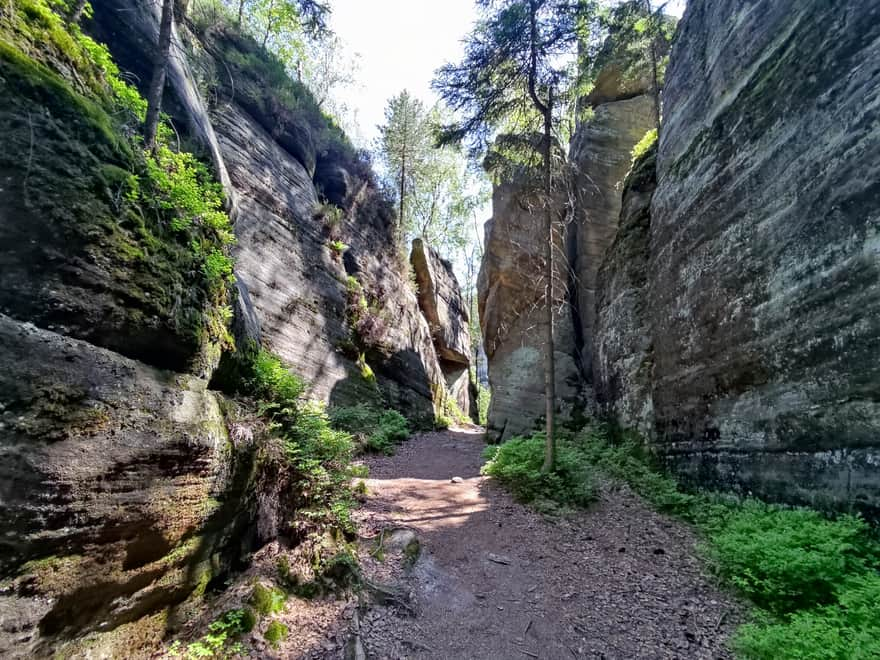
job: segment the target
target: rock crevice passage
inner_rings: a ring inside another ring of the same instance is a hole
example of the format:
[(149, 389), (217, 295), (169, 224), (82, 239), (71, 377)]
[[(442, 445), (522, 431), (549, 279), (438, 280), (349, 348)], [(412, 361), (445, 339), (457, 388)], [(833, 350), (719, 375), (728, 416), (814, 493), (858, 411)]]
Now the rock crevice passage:
[(460, 431), (422, 434), (400, 448), (396, 456), (371, 459), (370, 496), (358, 515), (362, 535), (377, 537), (386, 529), (411, 529), (419, 540), (421, 553), (407, 576), (412, 608), (383, 608), (383, 617), (367, 615), (359, 621), (358, 637), (368, 657), (409, 658), (719, 658), (730, 657), (724, 642), (739, 616), (737, 605), (713, 586), (701, 567), (695, 534), (682, 523), (651, 511), (643, 501), (624, 487), (605, 485), (601, 499), (591, 509), (563, 519), (550, 519), (512, 500), (507, 493), (480, 474), (482, 442), (479, 433)]

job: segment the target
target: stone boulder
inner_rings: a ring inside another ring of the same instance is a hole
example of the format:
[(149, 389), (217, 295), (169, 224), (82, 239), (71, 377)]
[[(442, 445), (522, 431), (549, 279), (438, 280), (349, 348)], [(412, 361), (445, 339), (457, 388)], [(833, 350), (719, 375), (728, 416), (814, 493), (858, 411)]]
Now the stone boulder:
[(246, 493), (250, 462), (237, 460), (217, 397), (196, 377), (161, 371), (84, 342), (0, 316), (0, 451), (5, 458), (0, 462), (0, 656), (13, 657), (73, 656), (86, 652), (112, 657), (147, 655), (166, 633), (187, 619), (185, 600), (203, 593), (209, 581), (227, 569), (253, 539)]
[(450, 263), (443, 259), (420, 239), (414, 239), (410, 260), (416, 280), (420, 308), (429, 326), (437, 354), (445, 379), (447, 393), (465, 416), (470, 416), (472, 411), (470, 391), (471, 342), (469, 327), (469, 314)]
[(427, 245), (420, 239), (415, 239), (412, 244), (411, 261), (417, 283), (419, 304), (431, 330), (438, 356), (443, 360), (468, 365), (471, 359), (471, 345), (469, 327), (469, 314), (450, 263), (440, 257), (438, 253)]
[(658, 185), (651, 208), (648, 302), (654, 349), (653, 400), (657, 447), (671, 467), (694, 482), (789, 500), (880, 512), (880, 362), (876, 359), (880, 338), (880, 131), (880, 4), (782, 0), (695, 0), (689, 2), (671, 57), (664, 94), (664, 123), (657, 160)]

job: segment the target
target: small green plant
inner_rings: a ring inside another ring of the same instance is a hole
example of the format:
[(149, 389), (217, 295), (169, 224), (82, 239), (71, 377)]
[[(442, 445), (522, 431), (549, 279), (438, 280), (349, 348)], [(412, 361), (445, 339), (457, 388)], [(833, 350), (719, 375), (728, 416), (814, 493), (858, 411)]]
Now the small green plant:
[(331, 409), (330, 416), (332, 422), (336, 427), (352, 433), (364, 450), (373, 452), (391, 454), (395, 446), (409, 437), (411, 432), (408, 420), (401, 414), (393, 410), (379, 410), (363, 403), (348, 407), (339, 407)]
[(563, 505), (586, 506), (596, 499), (593, 469), (588, 458), (576, 444), (561, 438), (557, 440), (557, 457), (555, 469), (547, 475), (541, 472), (543, 461), (545, 441), (542, 433), (536, 433), (530, 438), (516, 437), (500, 445), (487, 447), (484, 453), (487, 462), (482, 469), (482, 473), (492, 477), (505, 486), (521, 501), (542, 505), (547, 502)]
[(271, 622), (267, 627), (264, 637), (273, 648), (278, 648), (281, 642), (286, 639), (289, 633), (289, 628), (281, 622), (276, 620)]
[(266, 616), (277, 613), (283, 610), (286, 598), (284, 592), (274, 587), (268, 587), (258, 582), (254, 585), (249, 602), (257, 613), (262, 616)]
[(658, 139), (658, 130), (655, 128), (648, 131), (636, 145), (632, 148), (632, 161), (635, 162), (649, 150)]
[(336, 255), (339, 256), (347, 250), (349, 249), (349, 246), (341, 241), (337, 240), (331, 240), (328, 244), (329, 249)]
[(198, 640), (187, 645), (186, 650), (181, 653), (179, 640), (170, 646), (169, 653), (172, 657), (183, 657), (187, 660), (194, 660), (198, 658), (212, 658), (216, 656), (225, 656), (230, 642), (241, 635), (251, 631), (256, 624), (256, 618), (253, 612), (248, 608), (228, 610), (219, 618), (209, 624), (207, 634)]

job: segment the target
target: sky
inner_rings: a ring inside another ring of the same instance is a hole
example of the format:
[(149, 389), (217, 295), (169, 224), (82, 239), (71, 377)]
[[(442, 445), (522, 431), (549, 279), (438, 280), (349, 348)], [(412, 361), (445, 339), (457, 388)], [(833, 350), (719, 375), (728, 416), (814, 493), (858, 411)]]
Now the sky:
[[(470, 31), (478, 13), (473, 0), (331, 0), (331, 28), (341, 39), (348, 54), (358, 54), (359, 67), (354, 76), (358, 83), (338, 93), (339, 100), (357, 111), (353, 118), (356, 128), (346, 121), (349, 136), (360, 148), (371, 148), (378, 134), (377, 126), (384, 123), (384, 110), (388, 99), (406, 89), (430, 107), (438, 100), (430, 86), (436, 70), (445, 63), (459, 61), (463, 54), (462, 41)], [(669, 0), (666, 11), (679, 17), (683, 11), (686, 0)], [(491, 205), (488, 201), (479, 211), (480, 225), (491, 216)], [(463, 267), (460, 259), (455, 259), (455, 267), (461, 282)]]
[(384, 122), (384, 107), (389, 98), (406, 88), (429, 106), (437, 99), (429, 87), (434, 71), (447, 61), (455, 61), (462, 56), (461, 41), (469, 31), (476, 14), (473, 0), (332, 0), (331, 25), (350, 51), (359, 54), (360, 68), (356, 75), (360, 84), (341, 95), (348, 106), (358, 108), (357, 121), (368, 143), (377, 135), (376, 126)]
[[(362, 134), (353, 136), (358, 146), (369, 147), (377, 134), (376, 126), (384, 122), (384, 108), (388, 99), (406, 88), (430, 107), (437, 99), (430, 86), (434, 71), (445, 63), (459, 61), (463, 52), (461, 42), (470, 30), (477, 14), (473, 0), (331, 0), (332, 11), (331, 26), (344, 43), (349, 52), (359, 54), (359, 70), (355, 73), (359, 84), (341, 92), (340, 97), (350, 108), (357, 108), (356, 120)], [(671, 0), (666, 10), (680, 16), (686, 0)]]

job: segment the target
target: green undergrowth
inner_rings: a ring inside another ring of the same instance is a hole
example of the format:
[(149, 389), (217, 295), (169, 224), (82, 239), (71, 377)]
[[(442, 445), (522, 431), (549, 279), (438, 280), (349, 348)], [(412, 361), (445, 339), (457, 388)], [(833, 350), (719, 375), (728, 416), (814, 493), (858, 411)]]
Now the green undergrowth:
[(491, 400), (491, 390), (478, 383), (476, 386), (477, 387), (478, 425), (485, 427), (488, 422), (488, 411)]
[(329, 528), (336, 528), (347, 534), (354, 532), (350, 514), (354, 499), (350, 486), (350, 467), (356, 448), (353, 437), (346, 431), (334, 428), (324, 405), (308, 399), (306, 383), (287, 369), (279, 358), (268, 351), (262, 349), (248, 351), (244, 350), (239, 373), (240, 392), (258, 399), (258, 413), (268, 421), (268, 431), (282, 439), (286, 465), (297, 484), (293, 490), (298, 494), (296, 517), (301, 533), (320, 533)]
[(561, 507), (576, 506), (586, 506), (596, 499), (595, 478), (593, 468), (579, 445), (565, 438), (558, 439), (555, 469), (546, 475), (540, 471), (544, 460), (545, 437), (543, 433), (536, 433), (528, 438), (516, 437), (500, 445), (490, 446), (485, 449), (483, 458), (488, 459), (481, 472), (492, 477), (510, 490), (517, 499), (535, 505), (537, 509), (551, 512)]
[(364, 403), (348, 407), (335, 407), (330, 409), (330, 420), (334, 426), (351, 434), (355, 439), (359, 447), (365, 451), (388, 454), (392, 454), (396, 446), (408, 438), (411, 432), (409, 423), (405, 417), (396, 411), (389, 409), (380, 409)]
[(168, 648), (168, 656), (175, 658), (184, 658), (188, 660), (195, 660), (199, 658), (231, 657), (240, 654), (243, 650), (242, 645), (237, 640), (240, 636), (253, 630), (257, 622), (254, 612), (249, 608), (242, 608), (228, 611), (208, 625), (208, 632), (199, 639), (184, 646), (178, 639)]
[(694, 524), (704, 536), (703, 555), (718, 578), (755, 604), (752, 621), (738, 628), (731, 643), (738, 657), (756, 660), (784, 659), (837, 660), (880, 657), (880, 546), (874, 529), (859, 516), (843, 515), (832, 518), (812, 509), (769, 504), (758, 500), (714, 493), (688, 493), (681, 490), (675, 480), (657, 470), (636, 438), (612, 444), (603, 428), (595, 427), (584, 430), (572, 441), (589, 465), (602, 473), (628, 485), (659, 510), (674, 514)]

